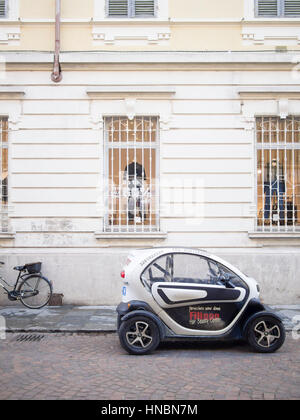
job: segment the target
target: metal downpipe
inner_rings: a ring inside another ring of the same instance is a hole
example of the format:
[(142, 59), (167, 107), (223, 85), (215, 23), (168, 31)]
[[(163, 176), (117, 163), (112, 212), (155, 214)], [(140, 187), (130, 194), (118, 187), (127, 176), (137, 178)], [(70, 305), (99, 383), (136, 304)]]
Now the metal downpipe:
[(56, 7), (55, 28), (55, 49), (54, 60), (53, 71), (51, 75), (51, 78), (53, 82), (57, 83), (61, 81), (62, 79), (61, 67), (59, 59), (60, 49), (60, 31), (61, 9), (61, 2), (60, 0), (56, 0)]

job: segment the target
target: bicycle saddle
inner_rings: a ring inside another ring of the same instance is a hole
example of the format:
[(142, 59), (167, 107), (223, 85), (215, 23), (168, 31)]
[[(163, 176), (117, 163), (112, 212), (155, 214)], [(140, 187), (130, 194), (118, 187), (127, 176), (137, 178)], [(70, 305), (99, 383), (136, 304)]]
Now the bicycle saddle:
[(24, 264), (23, 266), (16, 266), (12, 269), (19, 271), (21, 271), (25, 269), (26, 268)]
[(4, 265), (6, 263), (1, 261), (0, 260), (0, 265)]

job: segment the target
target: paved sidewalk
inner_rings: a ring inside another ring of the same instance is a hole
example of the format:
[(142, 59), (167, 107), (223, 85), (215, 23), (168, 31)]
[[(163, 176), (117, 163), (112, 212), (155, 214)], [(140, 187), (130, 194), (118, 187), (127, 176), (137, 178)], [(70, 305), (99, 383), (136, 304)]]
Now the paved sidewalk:
[[(116, 332), (117, 315), (115, 310), (115, 306), (78, 306), (66, 305), (59, 307), (45, 307), (39, 310), (34, 310), (28, 309), (20, 305), (13, 305), (15, 306), (0, 307), (0, 316), (5, 317), (6, 326), (6, 330), (12, 332)], [(282, 318), (287, 331), (291, 331), (296, 324), (300, 323), (300, 305), (270, 305), (269, 308), (275, 312)], [(298, 319), (293, 318), (298, 315)]]
[(6, 321), (6, 330), (12, 332), (112, 332), (116, 331), (117, 316), (115, 306), (78, 306), (66, 305), (58, 307), (45, 307), (39, 310), (33, 310), (18, 305), (14, 306), (0, 307), (0, 316), (4, 316)]

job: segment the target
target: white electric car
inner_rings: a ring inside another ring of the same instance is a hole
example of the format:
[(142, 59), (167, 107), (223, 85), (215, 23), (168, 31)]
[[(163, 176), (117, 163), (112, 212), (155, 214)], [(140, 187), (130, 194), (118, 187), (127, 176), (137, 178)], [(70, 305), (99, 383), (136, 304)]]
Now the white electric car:
[(155, 350), (161, 341), (172, 340), (236, 340), (244, 339), (258, 352), (273, 352), (281, 347), (285, 339), (285, 332), (281, 319), (275, 314), (267, 310), (259, 299), (259, 287), (257, 282), (244, 274), (227, 262), (202, 250), (185, 248), (152, 248), (137, 250), (129, 255), (124, 270), (120, 273), (123, 280), (122, 293), (122, 302), (117, 306), (118, 320), (118, 332), (121, 345), (130, 354), (146, 354)]

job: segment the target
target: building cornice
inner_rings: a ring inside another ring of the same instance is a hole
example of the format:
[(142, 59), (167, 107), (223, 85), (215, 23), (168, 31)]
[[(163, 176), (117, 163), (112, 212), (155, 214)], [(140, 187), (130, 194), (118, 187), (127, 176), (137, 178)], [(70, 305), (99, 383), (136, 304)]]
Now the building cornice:
[(21, 86), (18, 87), (14, 86), (0, 86), (0, 99), (21, 99), (24, 97), (25, 93), (25, 88)]
[[(145, 67), (149, 66), (153, 70), (164, 68), (167, 69), (187, 69), (196, 70), (198, 69), (209, 70), (217, 68), (222, 69), (243, 70), (244, 68), (256, 70), (273, 70), (275, 65), (277, 70), (282, 70), (293, 69), (299, 60), (299, 51), (282, 52), (264, 51), (260, 52), (254, 51), (221, 51), (181, 52), (161, 51), (157, 52), (135, 51), (130, 52), (126, 51), (95, 51), (89, 52), (85, 51), (83, 52), (62, 52), (60, 56), (60, 61), (66, 70), (75, 67), (78, 69), (78, 64), (82, 68), (88, 69), (101, 67), (119, 69), (121, 64), (122, 68), (141, 67)], [(53, 63), (53, 52), (21, 51), (1, 51), (2, 61), (6, 63), (7, 70), (13, 69), (18, 66), (19, 70), (33, 67), (47, 68), (49, 64)]]
[[(84, 18), (62, 18), (61, 21), (64, 24), (76, 24), (80, 23), (97, 24), (108, 26), (113, 25), (141, 25), (139, 24), (148, 25), (175, 24), (181, 25), (192, 24), (190, 25), (207, 24), (235, 24), (266, 25), (271, 24), (287, 26), (300, 23), (300, 18), (225, 18), (221, 19), (213, 18), (155, 18), (152, 19), (146, 18), (125, 19), (127, 18), (106, 18), (102, 19)], [(3, 19), (1, 20), (1, 24), (50, 24), (56, 23), (54, 18), (21, 18)]]
[[(295, 62), (295, 57), (300, 55), (298, 50), (285, 52), (263, 51), (158, 51), (95, 51), (61, 52), (62, 62), (67, 63), (141, 63), (152, 63), (156, 62), (163, 63), (284, 63), (291, 63)], [(30, 63), (34, 62), (47, 63), (53, 61), (53, 52), (29, 51), (2, 51), (1, 54), (7, 63)]]

